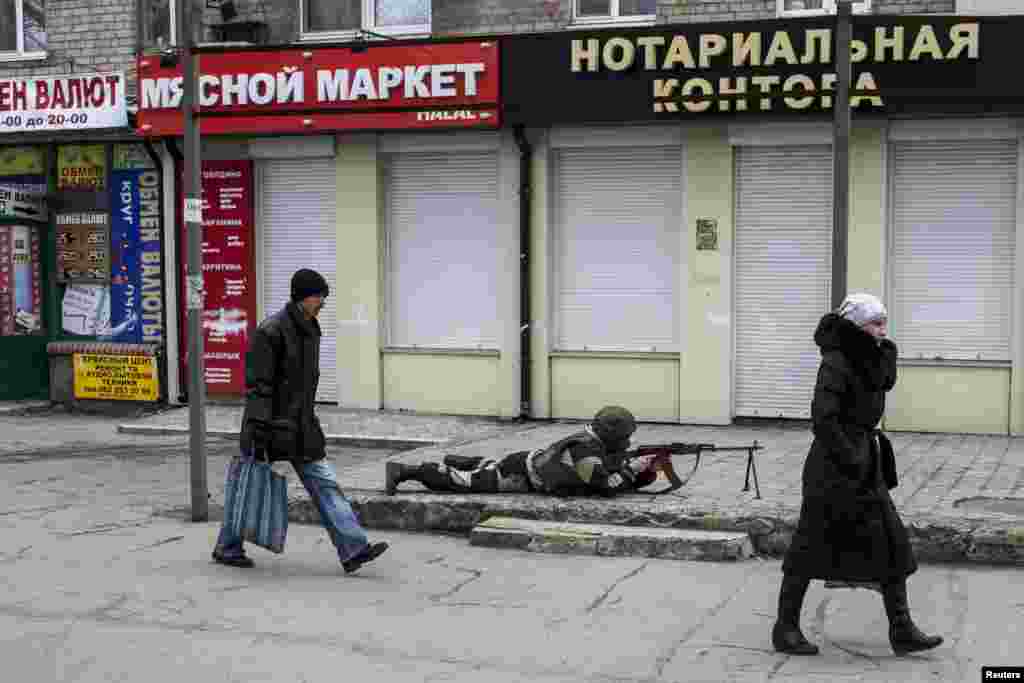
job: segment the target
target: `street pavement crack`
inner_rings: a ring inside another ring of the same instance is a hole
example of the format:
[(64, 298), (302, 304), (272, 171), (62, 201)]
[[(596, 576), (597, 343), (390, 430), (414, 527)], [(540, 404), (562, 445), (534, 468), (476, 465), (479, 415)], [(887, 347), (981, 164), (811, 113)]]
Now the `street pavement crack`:
[(74, 506), (67, 504), (62, 504), (60, 505), (48, 506), (32, 508), (25, 508), (21, 509), (0, 511), (0, 516), (14, 516), (39, 512), (53, 512), (68, 509)]
[(649, 562), (644, 562), (639, 566), (628, 572), (618, 579), (584, 609), (587, 614), (591, 613), (603, 605), (611, 593), (623, 583), (641, 573), (649, 564)]
[(156, 548), (167, 544), (184, 540), (184, 536), (180, 535), (167, 538), (154, 543), (141, 546), (135, 548), (130, 552), (136, 552), (138, 551)]
[(674, 643), (664, 652), (655, 659), (655, 677), (661, 678), (665, 668), (675, 657), (679, 651), (705, 624), (709, 620), (716, 616), (745, 591), (757, 573), (758, 565), (755, 564), (745, 572), (743, 581), (737, 590), (733, 591), (709, 610)]
[(108, 524), (100, 525), (91, 529), (83, 530), (79, 531), (62, 533), (57, 535), (66, 538), (75, 537), (87, 535), (107, 533), (124, 529), (143, 527), (151, 524), (151, 519), (144, 522), (125, 524)]
[(17, 552), (0, 556), (0, 562), (6, 563), (11, 562), (16, 562), (23, 559), (31, 548), (32, 549), (32, 544), (21, 548)]
[(473, 574), (470, 577), (458, 583), (448, 591), (444, 593), (432, 595), (431, 600), (438, 602), (456, 594), (466, 586), (482, 577), (484, 572), (480, 570), (469, 568), (455, 567), (456, 571)]

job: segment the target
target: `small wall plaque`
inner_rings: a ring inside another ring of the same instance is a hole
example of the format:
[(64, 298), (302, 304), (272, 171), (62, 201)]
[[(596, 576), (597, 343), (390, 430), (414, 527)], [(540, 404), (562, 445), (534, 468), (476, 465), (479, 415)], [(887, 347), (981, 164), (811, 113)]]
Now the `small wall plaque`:
[(718, 251), (718, 226), (717, 219), (709, 218), (698, 218), (696, 221), (696, 247), (698, 251)]

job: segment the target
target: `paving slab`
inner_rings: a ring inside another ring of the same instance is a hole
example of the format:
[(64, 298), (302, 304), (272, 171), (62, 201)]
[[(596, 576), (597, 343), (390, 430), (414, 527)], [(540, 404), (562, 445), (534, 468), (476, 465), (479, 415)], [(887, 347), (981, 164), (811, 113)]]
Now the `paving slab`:
[(608, 556), (626, 556), (698, 561), (734, 561), (751, 559), (755, 555), (749, 535), (745, 533), (639, 527), (616, 525), (541, 521), (495, 516), (474, 527), (470, 534), (470, 544), (488, 547), (511, 548), (543, 553)]

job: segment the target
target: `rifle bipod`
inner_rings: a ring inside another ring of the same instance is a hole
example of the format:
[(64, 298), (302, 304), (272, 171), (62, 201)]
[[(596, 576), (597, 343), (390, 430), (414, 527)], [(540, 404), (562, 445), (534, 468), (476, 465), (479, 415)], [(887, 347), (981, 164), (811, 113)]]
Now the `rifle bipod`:
[(756, 464), (754, 458), (755, 451), (762, 448), (755, 439), (752, 446), (747, 449), (748, 457), (746, 470), (745, 483), (742, 491), (747, 492), (750, 490), (750, 478), (752, 472), (753, 474), (755, 489), (755, 499), (761, 499), (758, 478), (756, 470)]

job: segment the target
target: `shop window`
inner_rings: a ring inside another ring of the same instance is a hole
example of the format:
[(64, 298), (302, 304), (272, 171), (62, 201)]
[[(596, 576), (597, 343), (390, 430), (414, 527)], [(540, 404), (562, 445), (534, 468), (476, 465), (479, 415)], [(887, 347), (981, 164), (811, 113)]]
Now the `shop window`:
[(0, 225), (0, 336), (39, 334), (43, 333), (42, 318), (41, 236), (38, 227), (23, 225)]
[(46, 31), (45, 0), (0, 0), (0, 61), (45, 58), (48, 44)]
[(405, 35), (429, 33), (431, 18), (430, 0), (300, 0), (300, 9), (302, 17), (302, 37), (309, 39), (328, 39), (347, 38), (362, 31), (392, 35)]
[(632, 22), (654, 22), (657, 4), (656, 0), (574, 0), (574, 22), (582, 24)]
[(144, 42), (147, 47), (164, 48), (175, 44), (175, 31), (176, 27), (175, 8), (175, 2), (171, 0), (143, 0), (142, 12), (143, 17)]
[[(777, 0), (777, 10), (778, 16), (804, 16), (836, 13), (836, 0)], [(853, 13), (868, 13), (871, 8), (871, 0), (860, 0), (853, 3), (852, 9)]]

